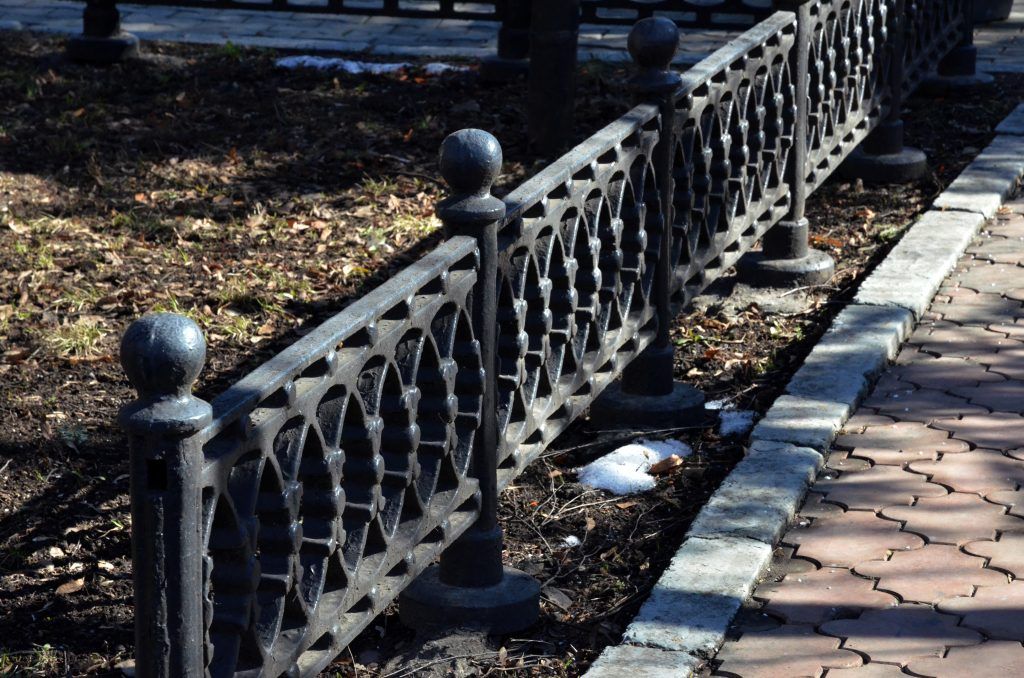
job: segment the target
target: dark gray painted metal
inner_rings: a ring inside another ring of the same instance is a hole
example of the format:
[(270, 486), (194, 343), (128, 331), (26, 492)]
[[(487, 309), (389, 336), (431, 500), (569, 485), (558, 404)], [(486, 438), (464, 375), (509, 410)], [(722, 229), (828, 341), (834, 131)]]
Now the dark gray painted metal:
[(579, 0), (532, 0), (530, 39), (530, 66), (528, 78), (528, 137), (532, 148), (540, 155), (553, 158), (568, 146), (573, 136), (573, 117), (575, 97), (579, 16)]
[(529, 67), (529, 42), (531, 11), (531, 0), (501, 0), (498, 6), (498, 12), (501, 17), (501, 26), (498, 32), (496, 56), (485, 59), (481, 64), (480, 73), (482, 79), (493, 82), (506, 82), (527, 75)]
[[(671, 134), (660, 137), (652, 155), (656, 174), (659, 199), (648, 207), (647, 220), (653, 225), (648, 229), (654, 236), (651, 246), (658, 251), (653, 280), (652, 299), (656, 308), (657, 332), (653, 343), (623, 370), (621, 389), (622, 395), (669, 396), (674, 392), (674, 352), (670, 334), (671, 321), (675, 314), (671, 304), (672, 268), (670, 264), (673, 215), (672, 200), (675, 186), (672, 175), (673, 149)], [(669, 68), (679, 45), (679, 30), (673, 21), (662, 17), (650, 17), (638, 21), (628, 36), (628, 48), (637, 69), (628, 86), (640, 102), (658, 106), (660, 120), (671, 120), (674, 114), (674, 94), (681, 84), (681, 77)], [(673, 408), (676, 414), (660, 421), (661, 426), (685, 425), (693, 416), (692, 408)], [(608, 407), (602, 419), (606, 418), (617, 409), (625, 416), (630, 416), (629, 408)]]
[(138, 392), (138, 399), (121, 410), (120, 422), (130, 438), (134, 602), (136, 619), (136, 656), (144, 659), (135, 670), (140, 678), (200, 677), (204, 674), (203, 645), (200, 630), (203, 626), (202, 598), (196, 594), (203, 589), (201, 512), (202, 440), (196, 435), (212, 421), (212, 406), (192, 395), (191, 389), (205, 362), (206, 345), (201, 330), (190, 319), (170, 314), (152, 314), (134, 322), (124, 334), (121, 345), (121, 363), (130, 381)]
[[(822, 284), (832, 277), (835, 267), (834, 262), (826, 253), (809, 248), (809, 223), (805, 216), (805, 208), (808, 191), (806, 172), (808, 161), (808, 96), (798, 96), (794, 103), (793, 142), (787, 172), (791, 195), (790, 213), (764, 235), (761, 252), (747, 254), (738, 264), (740, 279), (749, 284), (773, 287)], [(789, 57), (796, 92), (807, 92), (811, 42), (814, 38), (810, 3), (799, 3), (786, 0), (775, 4), (796, 10), (797, 24), (795, 45)]]
[(138, 55), (138, 40), (134, 35), (121, 31), (120, 16), (115, 0), (86, 0), (86, 5), (83, 11), (83, 34), (70, 38), (66, 51), (67, 55), (71, 60), (98, 64), (110, 64)]
[(506, 204), (491, 195), (491, 187), (500, 172), (503, 151), (494, 136), (480, 129), (463, 129), (445, 138), (440, 151), (440, 171), (453, 193), (439, 204), (437, 211), (449, 238), (461, 235), (476, 238), (480, 255), (480, 272), (474, 292), (474, 332), (481, 345), (480, 357), (485, 370), (481, 417), (474, 442), (472, 473), (480, 487), (480, 513), (475, 524), (442, 554), (439, 568), (429, 570), (402, 594), (400, 609), (403, 621), (418, 628), (477, 626), (496, 633), (523, 630), (535, 621), (539, 613), (539, 585), (523, 573), (502, 566), (503, 533), (497, 519), (498, 491), (498, 438), (496, 414), (496, 335), (497, 329), (496, 292), (498, 243), (497, 238), (498, 223), (505, 217)]

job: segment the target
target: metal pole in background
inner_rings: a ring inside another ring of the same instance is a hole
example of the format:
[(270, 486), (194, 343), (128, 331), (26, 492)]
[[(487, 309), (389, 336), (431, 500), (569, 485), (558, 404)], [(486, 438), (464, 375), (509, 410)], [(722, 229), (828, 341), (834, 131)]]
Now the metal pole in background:
[(530, 44), (531, 0), (501, 0), (498, 6), (501, 18), (501, 25), (498, 32), (497, 43), (497, 55), (483, 59), (480, 68), (480, 78), (488, 82), (508, 82), (527, 75), (529, 68)]
[(136, 36), (121, 30), (120, 14), (116, 6), (116, 0), (87, 0), (83, 13), (83, 33), (70, 39), (66, 49), (67, 56), (70, 60), (103, 65), (112, 64), (122, 60), (139, 56), (139, 42)]
[(528, 135), (530, 144), (534, 151), (547, 158), (554, 158), (573, 141), (573, 115), (575, 98), (580, 0), (533, 0), (530, 34), (530, 59), (528, 90)]

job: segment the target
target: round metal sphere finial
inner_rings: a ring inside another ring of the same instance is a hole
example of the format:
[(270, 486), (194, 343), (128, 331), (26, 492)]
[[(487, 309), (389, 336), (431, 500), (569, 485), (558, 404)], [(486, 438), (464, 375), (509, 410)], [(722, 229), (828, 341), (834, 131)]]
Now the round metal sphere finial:
[(629, 34), (627, 43), (628, 49), (634, 61), (640, 68), (662, 71), (668, 70), (670, 64), (678, 48), (679, 38), (679, 30), (674, 21), (664, 17), (657, 16), (642, 19), (635, 23)]
[(440, 171), (445, 180), (456, 194), (486, 195), (490, 193), (490, 188), (499, 175), (502, 163), (502, 149), (497, 139), (488, 132), (478, 129), (464, 129), (453, 133), (444, 139), (440, 148)]
[(144, 396), (188, 395), (205, 362), (206, 342), (201, 330), (195, 322), (184, 316), (168, 313), (159, 313), (145, 316), (131, 324), (122, 338), (120, 356), (122, 365), (132, 385)]

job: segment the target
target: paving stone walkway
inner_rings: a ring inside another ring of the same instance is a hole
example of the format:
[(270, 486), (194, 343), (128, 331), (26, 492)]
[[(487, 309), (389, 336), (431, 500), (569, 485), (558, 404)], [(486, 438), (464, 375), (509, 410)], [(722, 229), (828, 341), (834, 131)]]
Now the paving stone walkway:
[[(205, 9), (119, 4), (124, 28), (143, 39), (223, 45), (227, 40), (239, 45), (310, 51), (341, 51), (375, 55), (480, 58), (495, 54), (498, 23), (486, 21), (411, 19), (243, 10)], [(975, 39), (979, 49), (979, 67), (989, 72), (1024, 72), (1024, 0), (1016, 0), (1010, 20), (978, 27)], [(26, 29), (67, 34), (80, 33), (82, 3), (63, 0), (0, 0), (0, 29), (19, 26)], [(582, 25), (580, 30), (579, 53), (581, 60), (625, 61), (629, 58), (625, 47), (629, 26)], [(681, 39), (676, 64), (694, 64), (739, 34), (733, 31), (685, 30)]]
[(984, 229), (952, 272), (895, 361), (836, 440), (827, 463), (783, 543), (768, 580), (756, 589), (753, 602), (763, 606), (743, 612), (718, 658), (714, 675), (750, 678), (877, 678), (911, 675), (949, 678), (1017, 676), (1024, 669), (1024, 514), (1024, 294), (1024, 199), (1009, 203)]
[[(135, 5), (118, 2), (123, 28), (142, 39), (222, 45), (226, 40), (239, 45), (310, 51), (356, 52), (373, 55), (481, 58), (495, 54), (499, 23), (491, 21), (444, 19), (419, 19), (243, 10), (206, 9)], [(0, 28), (17, 24), (25, 29), (68, 34), (80, 34), (82, 3), (62, 0), (0, 0)], [(625, 44), (630, 26), (582, 25), (579, 38), (579, 56), (581, 60), (625, 61), (629, 59)], [(694, 64), (737, 35), (735, 31), (685, 30), (681, 39), (676, 64)]]

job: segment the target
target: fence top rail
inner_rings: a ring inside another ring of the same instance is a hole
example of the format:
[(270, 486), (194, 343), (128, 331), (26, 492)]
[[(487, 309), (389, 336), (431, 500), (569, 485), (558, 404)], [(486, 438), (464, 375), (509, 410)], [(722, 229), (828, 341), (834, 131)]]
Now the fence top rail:
[(286, 384), (307, 368), (342, 345), (345, 340), (370, 327), (389, 309), (404, 302), (409, 302), (422, 288), (458, 262), (475, 253), (477, 244), (472, 237), (458, 236), (450, 239), (391, 277), (374, 290), (352, 302), (349, 306), (326, 320), (310, 332), (240, 379), (211, 401), (213, 412), (213, 420), (206, 430), (207, 439), (212, 438)]
[(681, 73), (681, 84), (676, 93), (678, 99), (693, 93), (719, 76), (732, 65), (759, 49), (774, 36), (785, 29), (795, 24), (796, 16), (794, 12), (786, 11), (779, 11), (758, 23), (721, 47), (698, 63)]
[(504, 198), (507, 210), (503, 224), (506, 225), (521, 217), (526, 210), (544, 200), (554, 187), (571, 181), (574, 174), (597, 160), (644, 126), (658, 115), (658, 109), (656, 105), (642, 104), (633, 108), (616, 120), (598, 131), (521, 184)]

